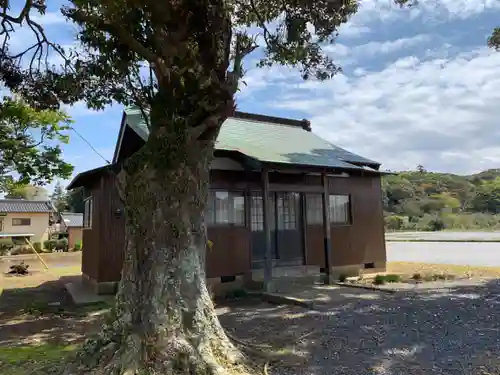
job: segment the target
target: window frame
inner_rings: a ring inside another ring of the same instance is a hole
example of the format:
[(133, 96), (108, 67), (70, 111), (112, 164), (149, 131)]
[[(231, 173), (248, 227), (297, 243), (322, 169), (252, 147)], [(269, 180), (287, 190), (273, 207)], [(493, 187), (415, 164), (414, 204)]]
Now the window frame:
[[(349, 226), (353, 224), (352, 205), (352, 195), (347, 193), (329, 193), (329, 217), (330, 225), (337, 226)], [(348, 198), (347, 205), (348, 203), (347, 214), (347, 222), (338, 222), (333, 221), (333, 207), (331, 203), (331, 201), (332, 197), (336, 197), (338, 196), (343, 196)]]
[[(11, 224), (13, 227), (16, 226), (16, 227), (21, 226), (31, 226), (31, 218), (19, 218), (13, 217), (11, 220)], [(23, 219), (28, 221), (28, 224), (22, 224)], [(15, 223), (15, 221), (18, 220), (22, 223), (16, 224)]]
[[(205, 222), (207, 227), (241, 227), (243, 228), (247, 226), (247, 202), (245, 190), (233, 189), (210, 189), (208, 195), (208, 201), (206, 205), (205, 216)], [(233, 195), (233, 203), (235, 197), (241, 197), (243, 200), (243, 218), (242, 222), (234, 223), (234, 204), (233, 207), (233, 212), (229, 213), (230, 219), (232, 215), (233, 221), (227, 222), (217, 222), (217, 216), (216, 197), (218, 192), (226, 193), (230, 196)], [(212, 212), (208, 211), (212, 207)], [(211, 200), (213, 203), (212, 205)]]
[(90, 195), (84, 199), (84, 203), (83, 222), (82, 229), (85, 230), (91, 230), (92, 228), (93, 219), (94, 207), (94, 201), (92, 195)]

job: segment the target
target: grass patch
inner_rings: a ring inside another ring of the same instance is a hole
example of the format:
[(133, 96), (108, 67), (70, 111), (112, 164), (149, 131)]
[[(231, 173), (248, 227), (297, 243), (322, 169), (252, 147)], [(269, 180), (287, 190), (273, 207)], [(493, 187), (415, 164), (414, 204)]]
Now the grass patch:
[(385, 284), (385, 280), (384, 275), (376, 275), (373, 281), (374, 284), (377, 285), (381, 285)]
[(24, 307), (23, 312), (30, 315), (37, 316), (50, 315), (52, 314), (64, 316), (66, 315), (73, 316), (85, 316), (89, 314), (96, 313), (106, 313), (110, 311), (112, 307), (109, 303), (105, 302), (100, 302), (89, 305), (83, 306), (67, 306), (55, 304), (51, 304), (44, 302), (35, 301), (29, 303)]
[(33, 345), (2, 348), (0, 351), (0, 375), (17, 375), (40, 374), (48, 374), (47, 367), (55, 366), (61, 364), (66, 356), (77, 349), (78, 347), (74, 345), (66, 345), (45, 344), (41, 345)]
[(394, 283), (401, 282), (401, 276), (398, 274), (388, 274), (384, 275), (380, 274), (378, 276), (377, 274), (373, 280), (374, 285), (383, 285), (387, 283)]

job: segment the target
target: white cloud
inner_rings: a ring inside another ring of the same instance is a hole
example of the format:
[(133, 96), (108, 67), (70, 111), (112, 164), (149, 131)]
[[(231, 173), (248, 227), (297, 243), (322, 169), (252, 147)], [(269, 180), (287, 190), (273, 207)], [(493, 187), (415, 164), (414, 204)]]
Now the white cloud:
[(496, 9), (500, 9), (500, 1), (496, 0), (422, 0), (418, 1), (417, 5), (410, 7), (401, 7), (396, 4), (394, 0), (360, 0), (360, 11), (351, 20), (360, 25), (369, 25), (372, 21), (390, 22), (406, 18), (414, 18), (420, 16), (424, 16), (427, 21), (438, 19), (464, 19), (475, 16), (486, 11)]
[(419, 163), (431, 170), (468, 173), (491, 167), (497, 167), (500, 163), (500, 129), (498, 125), (500, 94), (500, 54), (483, 48), (449, 58), (439, 58), (423, 60), (410, 56), (395, 61), (379, 72), (359, 70), (357, 75), (350, 76), (340, 75), (327, 82), (308, 82), (281, 87), (288, 95), (271, 105), (276, 107), (302, 111), (311, 119), (314, 131), (335, 143), (383, 163), (384, 167), (395, 170), (415, 167)]
[(359, 37), (370, 32), (371, 31), (369, 27), (367, 26), (362, 25), (358, 23), (354, 20), (352, 20), (347, 23), (341, 25), (338, 31), (340, 36), (346, 38), (354, 38)]
[(375, 41), (357, 45), (350, 47), (340, 43), (329, 45), (324, 47), (324, 51), (328, 54), (338, 63), (343, 67), (357, 63), (361, 59), (376, 56), (386, 55), (404, 51), (405, 50), (429, 42), (433, 39), (431, 35), (423, 34), (415, 35), (415, 36), (383, 41)]
[(396, 52), (406, 48), (412, 47), (431, 40), (431, 35), (420, 34), (412, 37), (402, 38), (380, 42), (369, 42), (369, 43), (354, 47), (354, 52), (360, 54), (365, 55), (388, 54)]

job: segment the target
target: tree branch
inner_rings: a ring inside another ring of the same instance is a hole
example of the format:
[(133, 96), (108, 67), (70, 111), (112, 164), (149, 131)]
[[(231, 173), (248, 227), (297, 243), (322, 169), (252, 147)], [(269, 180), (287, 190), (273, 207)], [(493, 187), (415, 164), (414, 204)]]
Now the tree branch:
[(150, 63), (158, 63), (158, 59), (156, 55), (136, 39), (123, 27), (102, 19), (97, 16), (82, 13), (81, 11), (74, 11), (72, 16), (76, 21), (90, 23), (94, 25), (99, 29), (109, 33), (112, 35), (117, 35), (121, 41), (129, 47), (136, 53)]

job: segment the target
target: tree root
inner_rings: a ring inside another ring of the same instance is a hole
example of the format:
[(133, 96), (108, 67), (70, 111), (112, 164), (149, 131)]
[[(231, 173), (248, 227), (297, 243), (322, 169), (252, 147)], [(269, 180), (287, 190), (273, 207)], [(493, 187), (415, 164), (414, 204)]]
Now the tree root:
[(95, 340), (88, 340), (81, 351), (69, 362), (63, 370), (58, 372), (61, 375), (162, 375), (166, 374), (179, 375), (249, 375), (255, 373), (243, 355), (236, 356), (239, 352), (233, 347), (234, 354), (228, 350), (232, 345), (229, 340), (227, 345), (213, 337), (206, 339), (202, 338), (200, 342), (195, 342), (183, 336), (171, 337), (154, 343), (150, 346), (144, 346), (144, 340), (133, 334), (118, 340), (112, 340), (110, 335), (102, 336)]
[[(239, 339), (234, 336), (226, 331), (226, 335), (230, 340), (243, 347), (244, 347), (244, 351), (248, 352), (250, 355), (258, 357), (265, 360), (264, 369), (263, 371), (265, 375), (267, 375), (267, 369), (270, 363), (283, 362), (293, 362), (291, 361), (286, 361), (286, 359), (291, 359), (289, 355), (288, 356), (281, 353), (277, 353), (273, 348), (267, 345), (261, 345), (247, 342)], [(306, 337), (310, 335), (315, 331), (312, 330), (307, 333), (300, 336), (296, 341), (299, 341)], [(301, 361), (292, 361), (298, 365), (303, 363)]]

